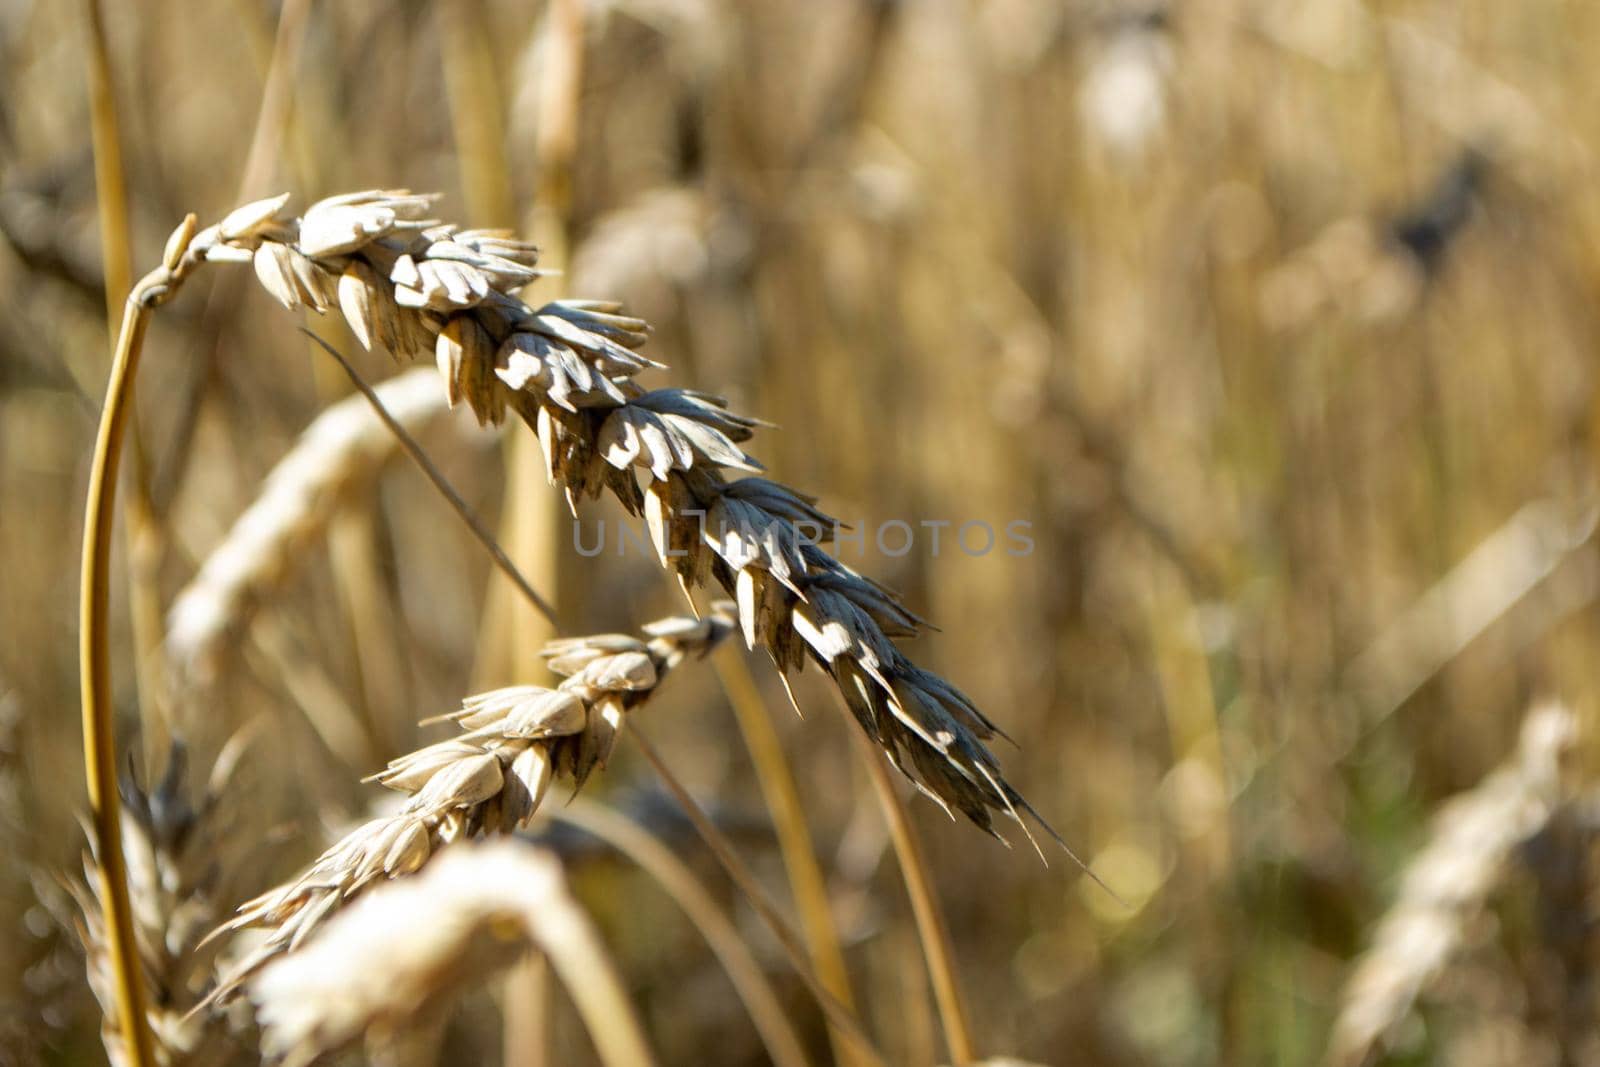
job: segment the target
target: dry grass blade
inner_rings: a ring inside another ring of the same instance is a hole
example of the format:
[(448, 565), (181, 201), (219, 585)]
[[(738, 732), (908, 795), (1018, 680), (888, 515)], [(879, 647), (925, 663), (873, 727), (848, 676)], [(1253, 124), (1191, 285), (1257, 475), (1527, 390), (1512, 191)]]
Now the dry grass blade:
[(247, 903), (217, 934), (255, 927), (271, 931), (263, 943), (236, 965), (206, 1001), (225, 1000), (253, 973), (273, 957), (297, 948), (326, 917), (373, 883), (408, 875), (422, 867), (437, 850), (451, 842), (486, 834), (509, 833), (527, 824), (558, 776), (580, 787), (594, 770), (605, 765), (629, 712), (648, 700), (667, 673), (689, 656), (703, 656), (734, 630), (730, 605), (717, 607), (704, 618), (673, 617), (648, 625), (642, 638), (613, 634), (553, 641), (544, 648), (551, 670), (565, 678), (558, 689), (518, 685), (467, 698), (461, 710), (446, 716), (465, 732), (397, 759), (373, 779), (411, 797), (396, 814), (371, 820), (332, 846), (300, 877)]
[(1599, 513), (1590, 501), (1577, 510), (1552, 500), (1541, 500), (1524, 506), (1393, 621), (1350, 666), (1344, 681), (1366, 701), (1373, 721), (1391, 714), (1481, 634), (1512, 609), (1593, 538)]
[(953, 957), (953, 950), (947, 924), (928, 875), (928, 868), (904, 807), (879, 754), (863, 742), (863, 755), (873, 787), (887, 821), (911, 904), (951, 1059), (957, 1065), (972, 1063), (976, 1057), (968, 1010)]
[[(399, 448), (395, 437), (360, 395), (335, 402), (315, 419), (267, 478), (259, 496), (239, 518), (174, 602), (168, 617), (167, 650), (179, 681), (188, 688), (209, 682), (262, 596), (289, 578), (305, 546), (323, 530), (349, 487), (374, 473)], [(386, 409), (402, 425), (417, 428), (440, 416), (447, 408), (430, 373), (419, 370), (402, 374), (376, 387)]]
[(611, 1067), (635, 1067), (653, 1062), (640, 1025), (621, 982), (591, 922), (568, 892), (559, 861), (552, 854), (520, 844), (497, 842), (454, 847), (419, 876), (377, 890), (328, 923), (320, 935), (298, 951), (275, 960), (250, 981), (249, 992), (264, 1030), (263, 1052), (298, 1067), (366, 1036), (377, 1047), (415, 1024), (419, 1014), (464, 987), (485, 979), (494, 965), (507, 963), (531, 946), (543, 952), (569, 990), (604, 1063)]
[(1576, 741), (1576, 721), (1568, 709), (1554, 704), (1534, 710), (1524, 724), (1515, 755), (1470, 791), (1449, 801), (1437, 816), (1432, 839), (1407, 867), (1397, 898), (1375, 931), (1370, 949), (1354, 965), (1332, 1033), (1326, 1062), (1332, 1067), (1352, 1067), (1372, 1061), (1390, 1030), (1406, 1017), (1419, 993), (1447, 966), (1461, 943), (1465, 923), (1482, 908), (1499, 881), (1510, 853), (1544, 826), (1559, 799), (1561, 757)]

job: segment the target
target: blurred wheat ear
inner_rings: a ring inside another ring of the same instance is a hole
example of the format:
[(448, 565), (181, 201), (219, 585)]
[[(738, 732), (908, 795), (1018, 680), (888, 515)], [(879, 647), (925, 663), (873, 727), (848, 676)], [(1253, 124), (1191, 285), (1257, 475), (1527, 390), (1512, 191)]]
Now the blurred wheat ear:
[[(211, 551), (192, 580), (177, 596), (167, 616), (166, 648), (179, 692), (201, 688), (214, 681), (228, 650), (258, 604), (293, 574), (303, 548), (323, 531), (340, 499), (352, 485), (371, 476), (399, 447), (394, 436), (359, 395), (328, 406), (306, 429), (294, 447), (277, 463), (252, 505), (236, 520), (223, 541)], [(447, 410), (431, 373), (420, 369), (397, 376), (377, 387), (385, 409), (403, 425), (415, 429)]]
[[(238, 1055), (239, 1046), (226, 1025), (190, 1014), (212, 979), (216, 949), (203, 941), (235, 891), (234, 880), (243, 867), (237, 848), (230, 848), (230, 823), (225, 796), (247, 741), (242, 733), (225, 747), (197, 798), (191, 799), (186, 749), (174, 741), (164, 773), (152, 789), (143, 787), (128, 772), (122, 783), (124, 851), (127, 857), (149, 1028), (157, 1064), (216, 1065)], [(119, 1067), (136, 1062), (128, 1047), (127, 1031), (117, 1005), (98, 861), (93, 853), (85, 857), (85, 880), (67, 882), (80, 911), (75, 923), (86, 953), (90, 985), (103, 1011), (102, 1037), (110, 1060)]]
[(1571, 711), (1557, 704), (1535, 708), (1524, 723), (1516, 752), (1474, 788), (1448, 802), (1436, 816), (1432, 838), (1405, 869), (1397, 898), (1377, 926), (1369, 949), (1360, 957), (1347, 984), (1329, 1041), (1328, 1067), (1349, 1067), (1372, 1062), (1393, 1029), (1405, 1018), (1424, 989), (1447, 968), (1461, 946), (1466, 925), (1483, 907), (1500, 882), (1515, 849), (1539, 832), (1559, 806), (1563, 757), (1577, 741), (1577, 722)]
[(565, 984), (604, 1063), (611, 1067), (637, 1067), (655, 1062), (625, 989), (591, 922), (569, 894), (558, 858), (523, 843), (499, 842), (457, 845), (416, 877), (382, 887), (330, 921), (321, 935), (300, 950), (275, 959), (248, 983), (263, 1030), (263, 1052), (293, 1067), (301, 1067), (366, 1035), (375, 1054), (416, 1026), (418, 1015), (534, 947), (545, 954)]

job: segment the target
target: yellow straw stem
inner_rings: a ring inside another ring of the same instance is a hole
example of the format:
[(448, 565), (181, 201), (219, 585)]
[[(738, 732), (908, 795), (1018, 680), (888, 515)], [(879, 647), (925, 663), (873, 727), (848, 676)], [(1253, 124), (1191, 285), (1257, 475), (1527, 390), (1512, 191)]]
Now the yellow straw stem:
[(152, 1067), (153, 1062), (121, 833), (108, 639), (109, 573), (118, 467), (148, 312), (137, 290), (127, 299), (114, 354), (91, 467), (84, 525), (80, 612), (80, 667), (85, 766), (97, 852), (101, 899), (107, 912), (107, 930), (118, 1020), (131, 1067)]
[[(821, 983), (847, 1007), (856, 1009), (849, 977), (830, 906), (825, 880), (817, 859), (796, 786), (776, 732), (742, 650), (729, 641), (713, 655), (713, 662), (735, 715), (773, 823), (785, 868), (800, 917), (808, 953)], [(831, 1024), (828, 1032), (836, 1061), (842, 1064), (858, 1063), (854, 1048)]]
[(954, 960), (947, 923), (928, 874), (926, 863), (903, 803), (880, 751), (852, 721), (850, 733), (855, 737), (886, 820), (912, 908), (953, 1065), (972, 1063), (977, 1059), (965, 1002)]

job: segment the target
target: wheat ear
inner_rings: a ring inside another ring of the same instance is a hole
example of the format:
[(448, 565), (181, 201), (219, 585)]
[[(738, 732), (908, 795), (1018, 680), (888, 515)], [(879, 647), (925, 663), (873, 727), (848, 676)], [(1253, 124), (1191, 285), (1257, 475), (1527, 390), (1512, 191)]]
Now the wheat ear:
[[(187, 586), (178, 595), (168, 613), (166, 645), (169, 659), (182, 685), (189, 687), (208, 683), (237, 635), (265, 594), (288, 579), (307, 544), (323, 530), (350, 487), (371, 476), (400, 447), (396, 438), (360, 395), (338, 401), (319, 414), (268, 476), (257, 499), (242, 513)], [(432, 421), (447, 409), (431, 372), (420, 369), (403, 373), (375, 387), (386, 409), (400, 424), (414, 430)]]
[(1432, 838), (1406, 868), (1397, 898), (1378, 925), (1369, 948), (1355, 964), (1332, 1029), (1326, 1062), (1332, 1067), (1349, 1067), (1370, 1062), (1389, 1032), (1407, 1015), (1420, 992), (1447, 966), (1461, 944), (1465, 926), (1498, 884), (1512, 851), (1546, 825), (1559, 798), (1561, 756), (1576, 740), (1576, 720), (1567, 708), (1553, 705), (1534, 710), (1523, 725), (1519, 746), (1511, 758), (1470, 791), (1450, 800), (1436, 817)]
[(446, 843), (483, 834), (507, 833), (528, 824), (554, 779), (563, 776), (579, 788), (596, 767), (604, 765), (629, 712), (649, 699), (668, 672), (688, 656), (702, 656), (735, 630), (731, 605), (722, 604), (702, 618), (673, 617), (645, 626), (643, 639), (617, 634), (552, 641), (543, 649), (551, 670), (566, 678), (556, 690), (525, 684), (468, 697), (460, 711), (444, 716), (464, 729), (462, 736), (428, 746), (397, 759), (371, 779), (411, 797), (398, 813), (369, 821), (326, 850), (303, 875), (248, 902), (216, 934), (258, 927), (270, 930), (269, 936), (231, 970), (207, 999), (210, 1004), (228, 998), (248, 976), (273, 957), (300, 946), (324, 918), (371, 884), (413, 873)]
[(653, 1062), (642, 1028), (594, 927), (570, 894), (556, 856), (524, 844), (503, 841), (454, 847), (419, 876), (379, 888), (330, 921), (323, 933), (303, 949), (274, 960), (248, 983), (263, 1030), (263, 1051), (293, 1067), (301, 1067), (366, 1035), (378, 1044), (414, 1024), (418, 1014), (453, 992), (487, 977), (490, 965), (508, 962), (531, 945), (543, 952), (567, 986), (602, 1060), (609, 1067), (639, 1067)]
[(297, 219), (283, 216), (288, 194), (246, 205), (169, 249), (169, 290), (205, 262), (250, 262), (263, 285), (288, 308), (341, 309), (363, 346), (379, 345), (400, 356), (434, 355), (450, 402), (465, 401), (481, 422), (498, 424), (511, 409), (535, 430), (545, 455), (547, 477), (566, 492), (569, 504), (610, 491), (630, 512), (643, 515), (663, 565), (672, 569), (687, 590), (714, 580), (735, 597), (746, 644), (764, 648), (785, 674), (813, 659), (826, 668), (857, 720), (895, 765), (931, 797), (993, 833), (992, 812), (1036, 814), (1007, 782), (985, 744), (997, 728), (950, 683), (910, 662), (893, 640), (916, 635), (923, 623), (892, 594), (818, 548), (834, 525), (809, 497), (761, 477), (728, 478), (726, 471), (757, 473), (762, 465), (738, 446), (751, 437), (759, 421), (729, 412), (720, 398), (676, 388), (647, 391), (632, 379), (654, 363), (636, 353), (649, 328), (611, 303), (576, 300), (531, 307), (513, 294), (538, 276), (536, 249), (500, 231), (464, 230), (426, 218), (433, 198), (402, 191), (373, 190), (320, 200)]
[[(212, 974), (213, 956), (201, 943), (221, 912), (221, 901), (233, 895), (225, 879), (236, 866), (221, 857), (228, 839), (228, 822), (219, 800), (244, 748), (243, 734), (223, 749), (198, 800), (191, 801), (186, 783), (187, 755), (181, 743), (173, 742), (163, 777), (148, 791), (127, 775), (122, 781), (123, 841), (133, 895), (135, 928), (146, 994), (146, 1019), (152, 1038), (154, 1063), (199, 1066), (223, 1063), (234, 1050), (226, 1030), (189, 1014)], [(67, 884), (81, 911), (76, 926), (86, 953), (90, 986), (102, 1008), (102, 1038), (110, 1061), (117, 1067), (133, 1063), (128, 1030), (119, 1014), (98, 860), (92, 852), (85, 859), (86, 881)]]

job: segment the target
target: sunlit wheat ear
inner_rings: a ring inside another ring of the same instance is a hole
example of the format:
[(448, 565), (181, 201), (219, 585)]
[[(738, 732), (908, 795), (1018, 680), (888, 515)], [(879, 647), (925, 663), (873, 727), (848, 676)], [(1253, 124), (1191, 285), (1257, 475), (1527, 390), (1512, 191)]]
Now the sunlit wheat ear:
[(1544, 827), (1559, 802), (1561, 757), (1576, 741), (1576, 719), (1566, 707), (1548, 706), (1532, 711), (1523, 727), (1519, 746), (1511, 758), (1470, 791), (1450, 800), (1437, 815), (1432, 838), (1407, 866), (1397, 898), (1375, 930), (1370, 948), (1357, 962), (1345, 990), (1330, 1041), (1327, 1063), (1332, 1067), (1348, 1067), (1373, 1061), (1390, 1030), (1407, 1016), (1418, 995), (1445, 969), (1461, 944), (1465, 928), (1498, 885), (1513, 851)]
[(1033, 809), (1007, 784), (985, 744), (996, 727), (955, 687), (911, 662), (893, 642), (915, 635), (923, 624), (896, 596), (816, 547), (834, 526), (809, 497), (761, 477), (729, 478), (762, 468), (743, 448), (759, 421), (729, 412), (720, 398), (682, 389), (646, 390), (632, 379), (655, 364), (636, 353), (649, 328), (612, 303), (575, 300), (531, 306), (514, 294), (537, 277), (535, 249), (500, 232), (462, 230), (427, 219), (433, 198), (376, 189), (320, 201), (296, 219), (284, 216), (285, 196), (255, 203), (169, 247), (162, 299), (203, 261), (250, 262), (263, 285), (288, 308), (340, 309), (363, 344), (385, 346), (399, 356), (434, 356), (451, 402), (464, 401), (482, 422), (497, 423), (512, 410), (535, 431), (545, 454), (547, 475), (572, 503), (610, 491), (632, 513), (644, 516), (659, 555), (688, 591), (713, 581), (735, 598), (746, 643), (766, 649), (782, 672), (798, 670), (811, 658), (828, 671), (859, 723), (900, 770), (945, 808), (956, 808), (992, 834), (994, 812), (1016, 819)]
[(266, 965), (247, 985), (263, 1030), (262, 1049), (266, 1055), (297, 1067), (366, 1037), (373, 1062), (383, 1062), (384, 1046), (407, 1033), (429, 1009), (439, 1009), (453, 995), (485, 981), (495, 970), (531, 948), (543, 952), (567, 987), (605, 1063), (634, 1065), (649, 1062), (642, 1032), (592, 924), (570, 895), (558, 860), (550, 853), (517, 842), (467, 843), (452, 849), (415, 878), (380, 887), (331, 920), (307, 945)]
[(735, 630), (732, 605), (720, 603), (702, 618), (673, 617), (648, 625), (642, 637), (614, 634), (553, 641), (544, 649), (551, 669), (566, 678), (556, 689), (520, 685), (467, 698), (461, 710), (446, 716), (464, 731), (457, 738), (433, 744), (392, 761), (374, 780), (411, 798), (396, 814), (372, 820), (333, 845), (300, 877), (249, 902), (217, 934), (255, 927), (269, 929), (269, 936), (225, 977), (209, 1000), (225, 999), (252, 973), (276, 955), (296, 948), (329, 914), (373, 883), (411, 874), (447, 843), (486, 834), (508, 833), (527, 824), (555, 780), (564, 778), (579, 788), (595, 768), (604, 766), (629, 713), (650, 698), (666, 674), (688, 656), (703, 656)]
[[(218, 801), (243, 748), (240, 740), (225, 749), (198, 800), (190, 800), (184, 748), (174, 745), (163, 778), (149, 791), (125, 776), (123, 783), (123, 836), (135, 911), (136, 935), (147, 992), (147, 1016), (159, 1064), (215, 1064), (238, 1052), (225, 1027), (190, 1014), (211, 978), (215, 951), (202, 943), (232, 894), (231, 878), (240, 857), (227, 844), (231, 834)], [(68, 882), (80, 909), (76, 924), (86, 952), (90, 985), (103, 1010), (102, 1037), (110, 1060), (115, 1066), (130, 1062), (114, 997), (102, 902), (98, 899), (95, 857), (87, 856), (85, 882)]]
[[(238, 519), (174, 602), (168, 617), (167, 650), (180, 690), (211, 682), (223, 658), (261, 600), (290, 577), (305, 546), (324, 530), (345, 492), (371, 475), (399, 448), (395, 438), (362, 396), (353, 396), (332, 404), (312, 422), (267, 478), (258, 497)], [(404, 427), (415, 430), (446, 411), (446, 403), (431, 372), (420, 368), (399, 375), (376, 388), (385, 407)]]

